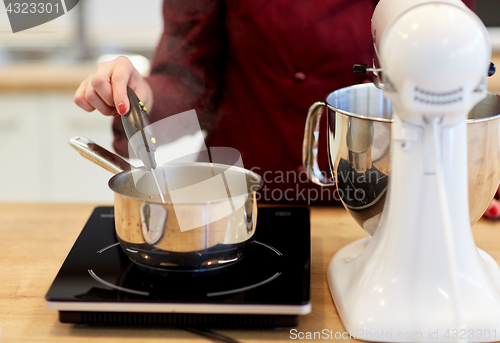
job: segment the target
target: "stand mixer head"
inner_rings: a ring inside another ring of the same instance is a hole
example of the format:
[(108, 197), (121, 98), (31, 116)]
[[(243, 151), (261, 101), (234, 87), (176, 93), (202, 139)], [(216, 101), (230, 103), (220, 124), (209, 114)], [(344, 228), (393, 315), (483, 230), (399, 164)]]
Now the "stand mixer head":
[(406, 122), (422, 126), (426, 116), (439, 115), (444, 120), (443, 125), (453, 124), (465, 119), (468, 112), (481, 100), (486, 97), (486, 82), (490, 65), (491, 49), (487, 31), (480, 19), (459, 0), (432, 1), (418, 0), (402, 1), (388, 0), (379, 2), (372, 19), (372, 30), (376, 59), (380, 64), (384, 73), (376, 75), (382, 80), (384, 95), (390, 99), (400, 118)]
[(467, 114), (475, 104), (486, 97), (486, 86), (491, 50), (487, 31), (478, 17), (459, 0), (434, 1), (416, 0), (381, 0), (373, 14), (372, 29), (377, 65), (377, 77), (384, 94), (392, 102), (394, 120), (391, 130), (391, 173), (385, 206), (377, 230), (373, 236), (352, 243), (338, 251), (328, 267), (328, 281), (337, 308), (346, 329), (357, 334), (356, 338), (373, 341), (458, 341), (464, 331), (470, 341), (495, 342), (497, 338), (479, 332), (500, 330), (500, 268), (488, 254), (475, 247), (470, 228), (467, 187)]

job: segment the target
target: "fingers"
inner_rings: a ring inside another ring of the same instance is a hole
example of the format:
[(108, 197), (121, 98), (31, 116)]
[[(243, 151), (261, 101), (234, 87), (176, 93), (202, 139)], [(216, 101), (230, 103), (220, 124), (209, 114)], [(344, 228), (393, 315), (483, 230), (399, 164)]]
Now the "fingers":
[(116, 115), (116, 113), (124, 114), (128, 112), (129, 104), (127, 93), (127, 85), (140, 83), (143, 79), (127, 58), (120, 57), (112, 61), (99, 64), (96, 72), (81, 83), (74, 96), (74, 102), (80, 107), (86, 111), (90, 112), (96, 109), (104, 115)]
[(86, 93), (88, 96), (92, 96), (95, 94), (99, 97), (100, 103), (104, 103), (110, 107), (114, 107), (112, 95), (111, 77), (114, 72), (114, 67), (108, 63), (103, 63), (98, 66), (97, 72), (92, 75), (88, 84)]
[(81, 82), (81, 83), (74, 95), (74, 102), (80, 107), (86, 111), (89, 112), (93, 111), (95, 108), (90, 103), (86, 101), (86, 98), (85, 93), (87, 88), (88, 78)]
[[(109, 98), (105, 100), (103, 98), (96, 90), (93, 86), (90, 81), (85, 92), (85, 97), (88, 102), (96, 109), (103, 114), (109, 116), (116, 114), (116, 109), (108, 104), (106, 100), (109, 102)], [(111, 86), (109, 84), (109, 89)]]
[(500, 218), (500, 201), (496, 199), (493, 199), (490, 205), (486, 211), (483, 216), (486, 218), (491, 219), (495, 219)]
[(113, 73), (111, 77), (112, 92), (112, 96), (113, 102), (117, 109), (119, 114), (126, 114), (129, 110), (130, 106), (127, 93), (127, 86), (129, 86), (133, 89), (136, 87), (134, 78), (136, 72), (140, 78), (139, 74), (133, 66), (129, 60), (125, 58), (119, 58), (116, 65)]

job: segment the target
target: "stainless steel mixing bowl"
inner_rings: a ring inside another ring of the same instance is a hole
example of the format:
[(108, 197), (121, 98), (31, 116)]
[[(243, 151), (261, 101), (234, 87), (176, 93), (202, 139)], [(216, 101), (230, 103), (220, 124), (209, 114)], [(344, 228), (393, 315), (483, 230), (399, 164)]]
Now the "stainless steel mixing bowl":
[[(310, 180), (319, 185), (326, 186), (336, 185), (342, 203), (352, 216), (368, 233), (373, 234), (377, 226), (384, 205), (386, 192), (390, 175), (390, 137), (392, 117), (392, 108), (389, 100), (385, 99), (381, 90), (370, 84), (361, 84), (337, 90), (328, 95), (326, 102), (316, 102), (310, 107), (306, 124), (303, 148), (303, 163)], [(468, 135), (468, 156), (469, 204), (471, 225), (477, 222), (489, 205), (497, 189), (500, 179), (500, 145), (499, 136), (500, 114), (500, 96), (489, 92), (487, 98), (475, 106), (469, 114), (467, 123)], [(327, 110), (327, 145), (331, 178), (327, 178), (317, 165), (319, 125), (325, 106)]]

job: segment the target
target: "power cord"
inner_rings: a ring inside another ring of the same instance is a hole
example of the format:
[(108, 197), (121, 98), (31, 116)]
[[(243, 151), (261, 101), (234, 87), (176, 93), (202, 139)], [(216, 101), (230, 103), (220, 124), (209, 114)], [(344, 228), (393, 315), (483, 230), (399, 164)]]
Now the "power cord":
[(215, 332), (205, 328), (196, 328), (192, 327), (178, 326), (178, 328), (194, 333), (209, 339), (223, 342), (228, 343), (240, 343), (240, 342), (222, 334)]

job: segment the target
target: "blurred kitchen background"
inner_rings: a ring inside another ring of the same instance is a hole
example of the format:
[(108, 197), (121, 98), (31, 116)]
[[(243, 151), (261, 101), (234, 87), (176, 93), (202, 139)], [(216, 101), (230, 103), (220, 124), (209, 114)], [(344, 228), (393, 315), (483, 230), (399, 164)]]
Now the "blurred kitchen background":
[[(111, 119), (96, 113), (88, 113), (78, 108), (73, 102), (73, 95), (80, 82), (94, 71), (98, 62), (123, 54), (133, 56), (137, 67), (147, 73), (149, 60), (160, 37), (162, 28), (161, 9), (161, 0), (81, 0), (74, 10), (50, 22), (29, 30), (13, 34), (4, 7), (0, 6), (0, 109), (0, 160), (1, 164), (0, 201), (46, 201), (63, 202), (67, 201), (112, 203), (114, 194), (106, 187), (111, 174), (83, 158), (67, 144), (69, 137), (83, 135), (112, 151)], [(494, 52), (493, 61), (500, 66), (500, 0), (476, 0), (476, 11), (489, 27)], [(159, 163), (167, 160), (169, 152), (202, 144), (202, 133), (160, 147), (157, 158)], [(500, 72), (489, 79), (489, 90), (500, 94)]]
[[(12, 34), (5, 8), (0, 4), (0, 108), (0, 160), (2, 167), (0, 182), (0, 201), (75, 201), (108, 203), (113, 201), (113, 194), (108, 188), (107, 183), (112, 174), (86, 160), (67, 144), (69, 138), (78, 135), (83, 135), (112, 151), (111, 119), (96, 112), (88, 113), (77, 107), (73, 102), (73, 95), (80, 82), (94, 71), (98, 62), (124, 54), (129, 56), (139, 70), (148, 71), (148, 64), (162, 31), (161, 0), (81, 0), (76, 7), (65, 15), (35, 28)], [(157, 157), (158, 162), (165, 161), (170, 151), (201, 144), (203, 139), (200, 133), (160, 148)]]

